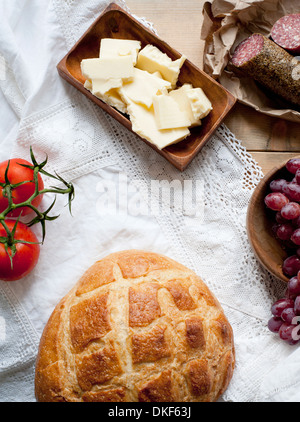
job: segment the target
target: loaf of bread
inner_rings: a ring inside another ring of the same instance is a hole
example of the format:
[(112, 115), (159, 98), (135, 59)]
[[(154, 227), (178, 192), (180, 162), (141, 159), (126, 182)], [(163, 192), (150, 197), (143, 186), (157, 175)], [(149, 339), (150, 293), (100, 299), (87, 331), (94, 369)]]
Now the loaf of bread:
[(55, 308), (43, 332), (36, 364), (35, 388), (37, 401), (44, 402), (205, 402), (215, 401), (226, 390), (233, 373), (235, 357), (232, 329), (219, 303), (200, 278), (192, 271), (167, 257), (153, 253), (135, 250), (131, 250), (112, 254), (94, 264)]

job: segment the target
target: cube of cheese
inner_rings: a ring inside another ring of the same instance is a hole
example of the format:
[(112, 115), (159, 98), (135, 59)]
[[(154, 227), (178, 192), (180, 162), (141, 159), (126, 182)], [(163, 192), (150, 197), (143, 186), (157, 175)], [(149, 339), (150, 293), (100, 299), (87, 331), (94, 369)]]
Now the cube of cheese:
[(154, 75), (162, 79), (163, 79), (163, 78), (160, 72), (158, 71), (156, 71), (152, 73)]
[(83, 59), (81, 62), (81, 69), (82, 73), (85, 78), (90, 80), (97, 79), (105, 79), (103, 80), (115, 79), (130, 80), (133, 76), (133, 64), (132, 60), (130, 56), (125, 56), (123, 57), (106, 58), (100, 59), (101, 58)]
[(210, 101), (205, 94), (201, 88), (195, 88), (190, 84), (184, 84), (182, 87), (172, 91), (168, 94), (178, 103), (179, 108), (183, 111), (186, 111), (191, 121), (191, 126), (201, 125), (201, 119), (207, 116), (212, 109), (212, 105)]
[(212, 105), (210, 101), (201, 88), (194, 88), (192, 89), (188, 89), (187, 88), (186, 93), (190, 101), (193, 113), (196, 119), (202, 119), (208, 115), (212, 109)]
[(190, 133), (188, 128), (183, 128), (162, 130), (158, 130), (155, 119), (153, 106), (146, 108), (145, 106), (131, 102), (127, 107), (128, 113), (129, 113), (133, 131), (137, 133), (140, 136), (156, 146), (160, 150), (172, 144), (177, 143), (182, 140), (186, 138)]
[(180, 109), (178, 104), (172, 97), (167, 94), (162, 95), (158, 95), (153, 98), (153, 102), (155, 118), (157, 125), (158, 129), (172, 129), (176, 128), (189, 127), (191, 124), (191, 122), (186, 111)]
[(134, 40), (119, 39), (107, 38), (102, 38), (100, 44), (100, 51), (99, 58), (109, 58), (121, 56), (131, 56), (134, 66), (137, 61), (137, 55), (141, 47), (141, 42)]
[(124, 102), (122, 98), (121, 98), (117, 89), (112, 89), (106, 93), (101, 99), (105, 102), (118, 110), (122, 113), (127, 113), (127, 106)]
[(121, 87), (123, 83), (121, 78), (113, 78), (108, 80), (102, 79), (92, 79), (92, 93), (97, 96), (105, 95), (106, 93), (112, 89)]
[(128, 99), (133, 102), (143, 104), (149, 108), (153, 103), (153, 98), (157, 93), (161, 93), (165, 89), (171, 89), (171, 83), (165, 80), (147, 72), (136, 68), (134, 68), (134, 75), (133, 80), (123, 84), (123, 86), (118, 90), (121, 96), (125, 102), (128, 102)]
[(91, 81), (87, 79), (84, 84), (84, 87), (90, 91), (92, 91), (92, 83)]
[(93, 93), (96, 97), (100, 99), (109, 105), (115, 108), (121, 112), (123, 113), (127, 113), (127, 107), (126, 105), (120, 96), (117, 89), (112, 89), (108, 91), (104, 94), (99, 94), (101, 93), (95, 94), (93, 92), (93, 86), (91, 81), (90, 80), (86, 80), (84, 84), (84, 87)]
[(179, 59), (174, 61), (164, 53), (162, 52), (156, 47), (152, 45), (148, 44), (139, 52), (136, 67), (142, 70), (145, 70), (152, 73), (159, 71), (163, 78), (170, 82), (173, 88), (175, 87), (179, 76), (180, 70), (186, 58), (183, 56)]

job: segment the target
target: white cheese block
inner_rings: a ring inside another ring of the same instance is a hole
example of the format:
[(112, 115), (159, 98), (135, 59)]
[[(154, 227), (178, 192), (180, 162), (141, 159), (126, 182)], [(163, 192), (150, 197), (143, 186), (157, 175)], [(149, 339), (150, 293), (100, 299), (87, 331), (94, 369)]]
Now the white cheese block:
[(133, 76), (133, 65), (132, 60), (130, 56), (125, 56), (123, 57), (105, 58), (101, 59), (99, 58), (85, 59), (81, 61), (81, 69), (82, 73), (85, 78), (90, 80), (97, 79), (105, 79), (103, 80), (115, 79), (130, 80)]
[[(99, 94), (92, 94), (94, 95), (109, 105), (115, 108), (123, 113), (127, 113), (127, 107), (126, 105), (120, 96), (117, 89), (111, 89), (111, 90), (102, 95), (103, 94), (97, 93)], [(92, 82), (88, 80), (86, 80), (84, 84), (84, 87), (93, 93), (92, 90)]]
[(90, 91), (92, 91), (92, 83), (91, 81), (87, 79), (84, 84), (84, 87)]
[(163, 95), (157, 95), (153, 98), (153, 102), (155, 118), (157, 125), (158, 129), (172, 129), (176, 128), (189, 127), (191, 124), (191, 122), (186, 111), (185, 110), (181, 110), (178, 104), (172, 97), (167, 94)]
[(202, 119), (208, 115), (212, 109), (212, 105), (210, 101), (205, 94), (201, 88), (192, 88), (194, 89), (189, 89), (186, 91), (188, 98), (189, 98), (193, 113), (196, 119)]
[(127, 97), (131, 101), (138, 103), (143, 104), (149, 108), (153, 102), (153, 98), (156, 94), (164, 91), (164, 89), (171, 89), (171, 83), (165, 80), (147, 72), (136, 68), (134, 68), (134, 75), (133, 80), (125, 83), (123, 85), (119, 90), (121, 97), (126, 101)]
[(131, 56), (134, 66), (137, 61), (137, 55), (141, 47), (141, 42), (134, 40), (119, 39), (107, 38), (102, 38), (100, 44), (100, 49), (99, 58), (111, 58), (121, 56)]
[(127, 106), (124, 102), (122, 98), (121, 98), (117, 89), (113, 89), (109, 91), (103, 96), (103, 101), (110, 105), (118, 110), (123, 113), (127, 113)]
[(133, 131), (137, 133), (140, 136), (156, 146), (160, 150), (172, 144), (177, 143), (182, 140), (186, 138), (190, 133), (188, 129), (184, 128), (161, 130), (158, 129), (156, 123), (153, 106), (146, 108), (145, 106), (131, 102), (127, 107), (128, 113), (129, 113)]
[(190, 84), (184, 84), (182, 87), (172, 91), (168, 94), (178, 103), (180, 109), (183, 111), (186, 111), (191, 121), (191, 126), (201, 125), (201, 119), (207, 116), (212, 109), (212, 105), (210, 101), (205, 94), (201, 88), (195, 88)]
[(179, 59), (174, 61), (164, 53), (160, 51), (156, 46), (150, 45), (147, 45), (139, 52), (136, 67), (143, 70), (153, 73), (157, 71), (162, 75), (162, 77), (171, 83), (172, 87), (175, 87), (177, 82), (181, 67), (186, 59), (185, 55)]
[(173, 97), (174, 101), (176, 101), (181, 111), (185, 111), (187, 114), (191, 122), (191, 125), (194, 125), (201, 124), (201, 119), (199, 119), (194, 115), (191, 104), (190, 99), (189, 99), (185, 89), (182, 87), (169, 92), (169, 94), (172, 99)]
[(102, 79), (92, 79), (92, 93), (97, 96), (102, 95), (104, 95), (109, 91), (114, 88), (119, 88), (121, 87), (123, 82), (121, 78), (113, 78), (108, 80)]
[(154, 75), (162, 79), (163, 79), (163, 78), (160, 72), (159, 71), (155, 71), (154, 73), (153, 71), (153, 75)]

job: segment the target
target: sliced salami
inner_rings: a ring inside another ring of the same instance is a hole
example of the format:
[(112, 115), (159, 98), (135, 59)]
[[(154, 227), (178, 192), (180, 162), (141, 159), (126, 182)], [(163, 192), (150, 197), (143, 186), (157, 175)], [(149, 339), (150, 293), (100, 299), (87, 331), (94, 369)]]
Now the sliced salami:
[(298, 60), (271, 40), (260, 34), (254, 34), (240, 43), (235, 50), (230, 62), (229, 67), (238, 74), (251, 77), (265, 87), (285, 100), (300, 107), (300, 64)]
[(297, 54), (300, 53), (300, 13), (298, 14), (292, 14), (284, 16), (276, 21), (271, 31), (271, 36), (274, 41), (280, 46), (293, 54)]
[(264, 43), (263, 37), (259, 34), (253, 34), (252, 36), (246, 39), (238, 45), (236, 49), (232, 58), (232, 63), (237, 67), (239, 67), (246, 63), (253, 58), (259, 54), (262, 50)]

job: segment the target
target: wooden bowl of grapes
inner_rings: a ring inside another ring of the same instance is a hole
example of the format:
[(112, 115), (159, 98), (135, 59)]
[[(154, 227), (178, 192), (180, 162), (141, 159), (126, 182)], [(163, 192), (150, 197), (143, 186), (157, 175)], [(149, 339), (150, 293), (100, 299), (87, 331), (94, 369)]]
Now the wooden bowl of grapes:
[(255, 254), (260, 263), (273, 275), (284, 282), (288, 282), (293, 277), (300, 271), (300, 156), (293, 158), (270, 171), (259, 183), (253, 193), (248, 207), (247, 218), (247, 231), (249, 240)]

